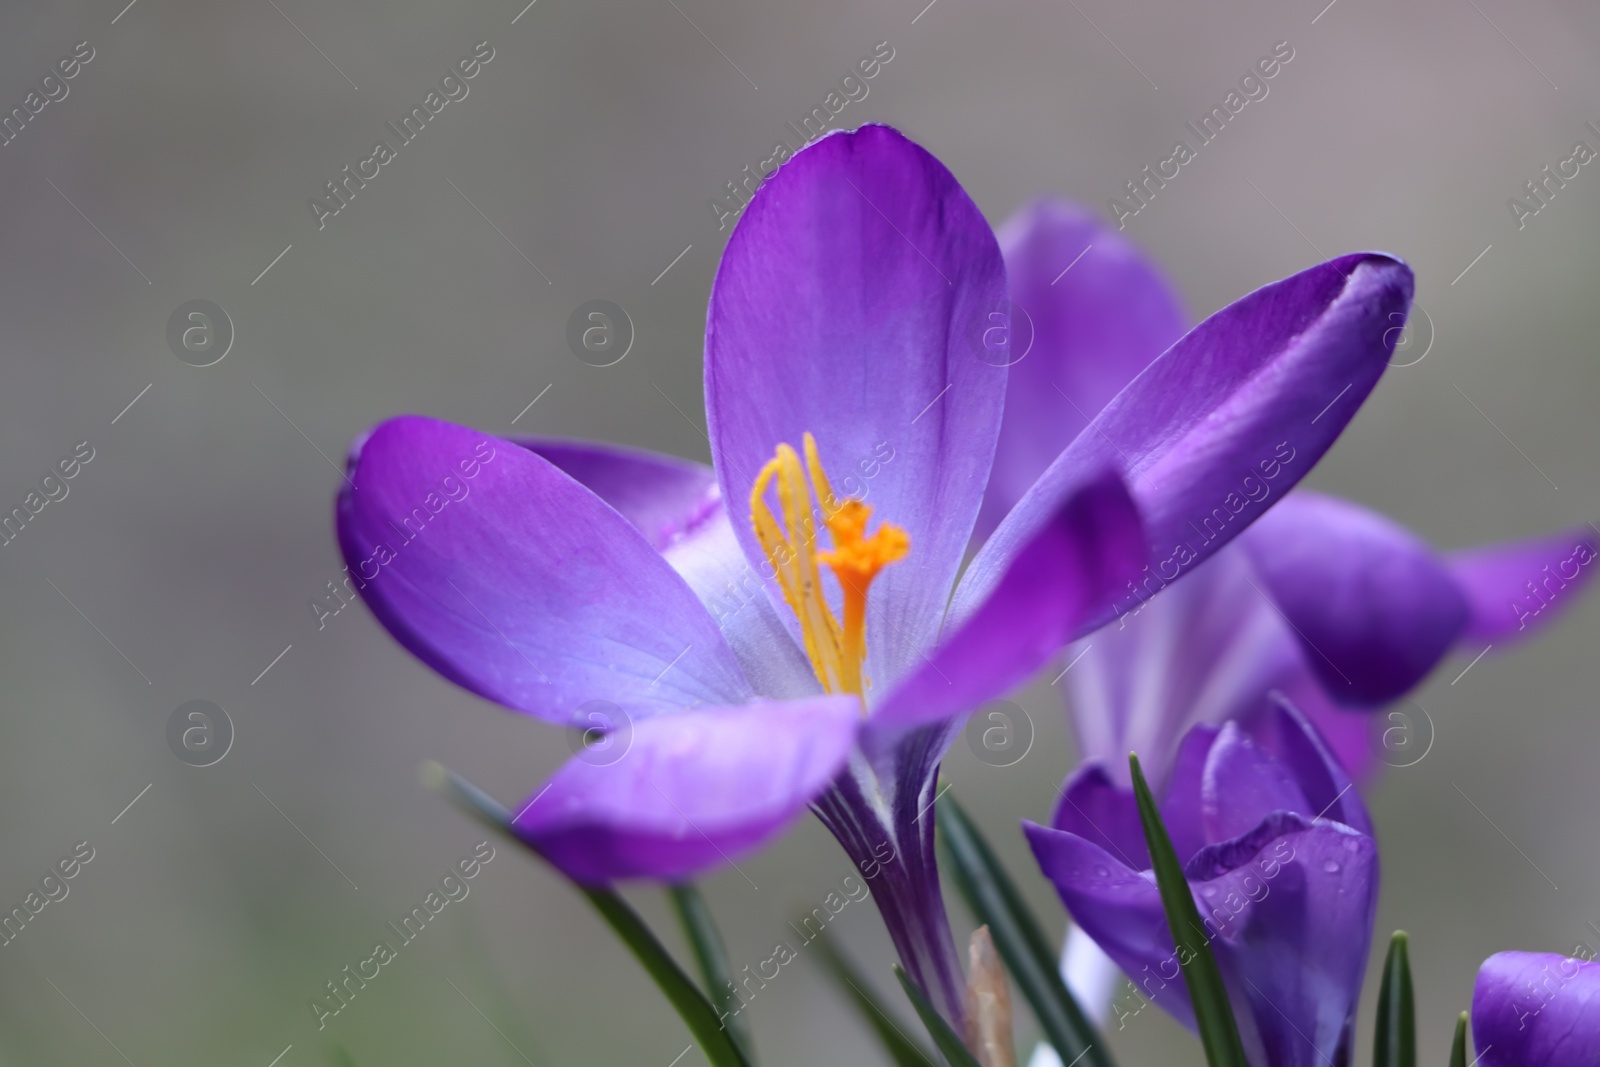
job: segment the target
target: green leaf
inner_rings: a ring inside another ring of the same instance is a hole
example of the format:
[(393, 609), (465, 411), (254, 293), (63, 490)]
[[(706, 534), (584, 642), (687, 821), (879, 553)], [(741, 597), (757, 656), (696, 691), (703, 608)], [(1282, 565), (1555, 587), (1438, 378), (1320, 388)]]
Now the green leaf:
[(1130, 768), (1140, 816), (1169, 927), (1172, 932), (1209, 1067), (1246, 1067), (1246, 1061), (1228, 994), (1197, 908), (1173, 846), (1143, 774), (1137, 755), (1130, 753)]
[(730, 1036), (750, 1063), (755, 1064), (753, 1044), (744, 1019), (739, 1013), (742, 1006), (733, 987), (732, 977), (723, 940), (703, 896), (691, 882), (670, 886), (669, 896), (693, 951), (706, 988), (719, 1017), (723, 1018)]
[(702, 1052), (714, 1067), (750, 1067), (748, 1062), (705, 998), (676, 963), (639, 916), (614, 890), (579, 886), (580, 891), (587, 897), (652, 978), (680, 1015), (699, 1044)]
[(836, 949), (828, 935), (820, 934), (813, 942), (827, 970), (878, 1037), (889, 1057), (896, 1067), (938, 1067), (934, 1056), (906, 1034), (894, 1019), (873, 998), (868, 980)]
[(928, 1001), (919, 988), (909, 978), (898, 962), (893, 968), (895, 974), (937, 1047), (951, 1067), (981, 1067), (962, 1039)]
[(1392, 937), (1379, 994), (1373, 1061), (1374, 1067), (1415, 1067), (1417, 1061), (1413, 987), (1408, 958), (1408, 934), (1398, 930)]
[(948, 791), (936, 804), (937, 825), (957, 887), (979, 922), (987, 925), (1001, 957), (1063, 1064), (1083, 1063), (1083, 1067), (1114, 1067), (1101, 1037), (1061, 979), (1055, 953), (1011, 879), (981, 833)]
[[(649, 974), (683, 1020), (712, 1067), (751, 1067), (748, 1061), (720, 1023), (716, 1012), (639, 916), (614, 890), (576, 885)], [(523, 848), (528, 846), (511, 831), (511, 813), (482, 789), (431, 760), (422, 767), (423, 783), (449, 797), (468, 814)]]
[(1450, 1067), (1467, 1067), (1467, 1041), (1469, 1016), (1467, 1012), (1462, 1012), (1458, 1018), (1452, 1049), (1450, 1061)]

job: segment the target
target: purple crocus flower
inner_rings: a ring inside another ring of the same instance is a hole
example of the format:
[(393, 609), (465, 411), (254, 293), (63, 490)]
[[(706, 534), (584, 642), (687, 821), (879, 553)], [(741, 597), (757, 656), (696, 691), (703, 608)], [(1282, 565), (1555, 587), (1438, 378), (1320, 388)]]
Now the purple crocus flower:
[[(1159, 803), (1234, 1005), (1247, 1057), (1256, 1067), (1345, 1067), (1350, 1061), (1353, 1024), (1376, 912), (1378, 881), (1377, 848), (1368, 814), (1343, 769), (1303, 717), (1279, 704), (1253, 736), (1235, 722), (1196, 726), (1184, 737)], [(1074, 919), (1132, 980), (1142, 1001), (1119, 1010), (1134, 1013), (1149, 999), (1192, 1028), (1194, 1019), (1173, 938), (1169, 932), (1131, 789), (1118, 784), (1105, 761), (1091, 759), (1069, 777), (1051, 827), (1023, 824), (1036, 858)]]
[[(1175, 555), (1153, 558), (1129, 590), (1137, 606), (1069, 651), (1067, 682), (1080, 755), (1119, 762), (1129, 750), (1138, 750), (1154, 785), (1163, 782), (1178, 739), (1195, 723), (1217, 723), (1265, 708), (1269, 691), (1283, 692), (1312, 721), (1350, 771), (1360, 777), (1374, 760), (1371, 711), (1411, 691), (1453, 648), (1475, 655), (1491, 646), (1500, 651), (1545, 625), (1578, 599), (1600, 553), (1592, 527), (1441, 556), (1403, 527), (1354, 503), (1302, 490), (1284, 497), (1291, 481), (1315, 461), (1286, 438), (1239, 468), (1232, 495), (1196, 517), (1189, 543), (1209, 543), (1237, 523), (1233, 514), (1253, 501), (1281, 502), (1194, 576), (1156, 597), (1183, 569)], [(1023, 209), (999, 230), (1014, 299), (1032, 318), (1031, 350), (1012, 368), (996, 461), (979, 525), (999, 521), (1060, 448), (1182, 333), (1185, 317), (1171, 287), (1136, 245), (1084, 207), (1048, 198)]]
[(1592, 1067), (1600, 1062), (1600, 963), (1545, 953), (1503, 952), (1490, 957), (1482, 966), (1475, 985), (1471, 1015), (1473, 1035), (1481, 1067)]
[[(1262, 452), (1287, 439), (1310, 468), (1377, 381), (1412, 293), (1409, 268), (1382, 254), (1347, 255), (1249, 294), (1179, 339), (1042, 470), (955, 583), (990, 473), (1006, 392), (1009, 322), (1004, 263), (988, 224), (943, 165), (892, 129), (875, 126), (824, 137), (789, 160), (755, 195), (728, 241), (708, 307), (704, 390), (713, 467), (576, 441), (515, 443), (416, 416), (383, 423), (356, 445), (338, 507), (339, 543), (375, 614), (408, 649), (451, 680), (505, 706), (562, 724), (604, 702), (599, 726), (627, 724), (628, 741), (602, 759), (574, 757), (517, 814), (516, 832), (573, 880), (592, 884), (633, 877), (675, 880), (738, 858), (812, 807), (866, 874), (906, 969), (952, 1020), (960, 1017), (959, 970), (940, 899), (929, 810), (939, 761), (966, 712), (1024, 681), (1065, 644), (1137, 604), (1124, 591), (1154, 546), (1164, 558)], [(1183, 567), (1198, 565), (1265, 508), (1252, 503), (1220, 537), (1188, 549)]]

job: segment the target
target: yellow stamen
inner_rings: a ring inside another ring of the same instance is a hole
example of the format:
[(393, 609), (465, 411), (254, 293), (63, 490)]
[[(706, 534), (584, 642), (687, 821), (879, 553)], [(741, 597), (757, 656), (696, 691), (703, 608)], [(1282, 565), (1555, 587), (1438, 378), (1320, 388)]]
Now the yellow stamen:
[[(865, 532), (872, 509), (857, 499), (837, 500), (823, 469), (814, 438), (808, 432), (803, 437), (804, 462), (791, 446), (782, 443), (757, 475), (750, 498), (752, 528), (772, 565), (782, 593), (799, 621), (806, 652), (819, 681), (827, 692), (864, 693), (865, 626), (867, 589), (882, 568), (906, 556), (911, 547), (904, 529), (885, 522), (870, 536)], [(836, 618), (821, 587), (819, 564), (828, 567), (842, 588), (844, 623)], [(833, 549), (817, 551), (812, 498), (831, 536)], [(775, 516), (766, 498), (774, 489), (782, 519)]]

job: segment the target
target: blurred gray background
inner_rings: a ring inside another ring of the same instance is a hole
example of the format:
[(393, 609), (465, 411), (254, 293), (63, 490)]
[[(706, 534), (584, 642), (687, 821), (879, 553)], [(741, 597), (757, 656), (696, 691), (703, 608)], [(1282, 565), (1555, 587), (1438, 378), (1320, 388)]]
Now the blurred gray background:
[[(0, 154), (0, 504), (17, 505), (59, 459), (87, 440), (96, 456), (0, 556), (0, 904), (18, 905), (56, 860), (87, 839), (96, 856), (0, 956), (0, 1059), (7, 1063), (308, 1065), (437, 1063), (666, 1065), (690, 1043), (684, 1028), (579, 897), (537, 863), (504, 847), (471, 888), (320, 1033), (306, 1004), (483, 836), (417, 781), (418, 762), (435, 757), (514, 802), (569, 754), (562, 732), (492, 707), (435, 677), (356, 607), (318, 624), (308, 604), (339, 571), (330, 511), (346, 444), (374, 421), (419, 411), (493, 431), (594, 436), (705, 459), (699, 391), (704, 304), (723, 240), (708, 203), (883, 40), (896, 55), (839, 121), (896, 123), (946, 162), (995, 224), (1035, 193), (1058, 191), (1102, 206), (1282, 40), (1295, 59), (1127, 228), (1170, 272), (1196, 318), (1271, 280), (1342, 251), (1380, 247), (1412, 262), (1429, 320), (1407, 340), (1422, 362), (1392, 370), (1310, 483), (1382, 508), (1448, 548), (1597, 518), (1600, 167), (1586, 167), (1520, 232), (1505, 202), (1600, 122), (1600, 8), (1575, 0), (1121, 2), (1029, 0), (774, 4), (718, 0), (477, 0), (448, 4), (288, 0), (75, 0), (0, 13), (0, 108), (19, 107), (59, 59), (87, 40), (95, 56)], [(1372, 788), (1387, 870), (1379, 930), (1411, 930), (1425, 1055), (1439, 1061), (1480, 959), (1503, 947), (1570, 950), (1600, 916), (1595, 630), (1600, 604), (1588, 601), (1534, 646), (1445, 667), (1417, 697), (1437, 730), (1428, 757)], [(758, 961), (850, 868), (811, 820), (774, 848), (707, 884), (737, 966)], [(1072, 756), (1051, 688), (1019, 697), (1038, 726), (1038, 743), (1017, 767), (987, 767), (958, 742), (945, 770), (1059, 932), (1062, 912), (1026, 860), (1015, 819), (1046, 816)], [(767, 1066), (873, 1062), (867, 1037), (804, 957), (749, 1007)], [(307, 202), (483, 40), (495, 58), (417, 139), (320, 232)], [(627, 359), (603, 370), (576, 360), (564, 341), (571, 310), (598, 297), (625, 307), (638, 333)], [(175, 759), (164, 734), (174, 708), (196, 698), (225, 707), (237, 734), (225, 759), (203, 769)], [(193, 298), (223, 306), (237, 331), (226, 359), (197, 369), (168, 349), (167, 318)], [(1201, 1062), (1197, 1044), (1152, 1010), (1112, 1037), (1123, 1063)], [(890, 956), (874, 910), (863, 903), (839, 917), (850, 951), (884, 983)], [(631, 895), (678, 945), (657, 892)]]

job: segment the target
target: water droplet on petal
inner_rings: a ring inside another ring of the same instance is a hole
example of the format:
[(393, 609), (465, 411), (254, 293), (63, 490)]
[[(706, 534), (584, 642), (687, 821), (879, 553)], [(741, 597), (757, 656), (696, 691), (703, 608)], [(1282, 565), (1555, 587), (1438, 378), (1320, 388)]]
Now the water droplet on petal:
[(1094, 868), (1094, 874), (1099, 878), (1104, 879), (1109, 878), (1110, 872), (1108, 868), (1102, 864)]
[(1323, 870), (1329, 874), (1337, 874), (1341, 869), (1341, 865), (1335, 860), (1331, 858), (1324, 860), (1322, 866)]

